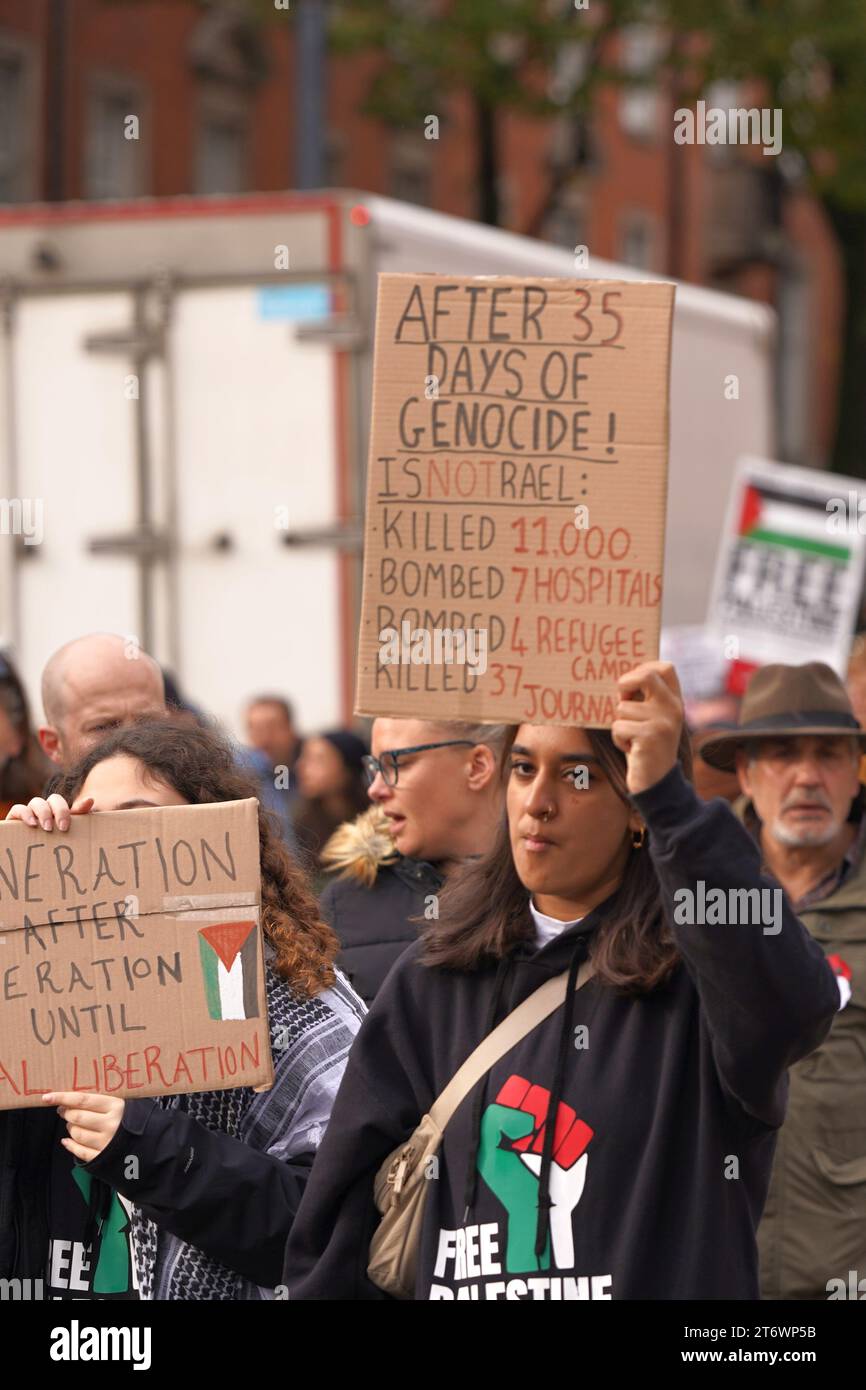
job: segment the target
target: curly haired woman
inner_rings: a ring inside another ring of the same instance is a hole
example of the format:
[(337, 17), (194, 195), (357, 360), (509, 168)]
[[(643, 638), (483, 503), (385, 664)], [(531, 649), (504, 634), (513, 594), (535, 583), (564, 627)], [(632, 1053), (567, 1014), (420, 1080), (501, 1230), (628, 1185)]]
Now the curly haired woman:
[[(364, 1007), (333, 967), (338, 941), (320, 918), (304, 879), (260, 808), (259, 830), (268, 1017), (274, 1056), (275, 1084), (263, 1094), (245, 1088), (133, 1100), (103, 1094), (55, 1093), (45, 1097), (63, 1120), (49, 1159), (20, 1175), (16, 1211), (24, 1241), (44, 1238), (49, 1297), (239, 1300), (273, 1297), (285, 1245)], [(232, 750), (210, 732), (165, 721), (149, 721), (114, 732), (63, 776), (52, 796), (13, 807), (8, 816), (40, 830), (65, 832), (73, 814), (235, 801), (254, 794), (251, 784), (237, 771)]]

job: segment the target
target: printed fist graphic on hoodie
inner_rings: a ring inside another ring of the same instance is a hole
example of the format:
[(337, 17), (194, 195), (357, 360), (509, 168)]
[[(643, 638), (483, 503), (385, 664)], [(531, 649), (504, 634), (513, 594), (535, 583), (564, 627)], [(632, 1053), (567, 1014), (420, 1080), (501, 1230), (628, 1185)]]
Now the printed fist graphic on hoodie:
[[(508, 1211), (506, 1269), (509, 1274), (550, 1269), (550, 1241), (540, 1259), (535, 1253), (539, 1198), (539, 1184), (550, 1091), (513, 1074), (500, 1089), (495, 1102), (487, 1107), (482, 1118), (478, 1165), (480, 1175)], [(549, 1187), (551, 1232), (555, 1268), (569, 1270), (574, 1267), (572, 1214), (583, 1193), (588, 1157), (585, 1151), (594, 1131), (577, 1116), (573, 1108), (561, 1101), (557, 1112)]]

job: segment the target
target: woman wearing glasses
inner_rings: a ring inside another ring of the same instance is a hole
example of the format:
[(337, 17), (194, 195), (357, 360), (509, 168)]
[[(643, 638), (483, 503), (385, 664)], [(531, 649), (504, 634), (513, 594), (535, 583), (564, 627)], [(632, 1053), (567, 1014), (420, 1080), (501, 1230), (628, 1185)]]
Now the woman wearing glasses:
[[(545, 981), (565, 976), (563, 1003), (501, 1055), (456, 1108), (428, 1176), (414, 1297), (447, 1300), (757, 1299), (756, 1228), (766, 1194), (777, 1130), (786, 1110), (786, 1067), (819, 1046), (840, 1003), (834, 976), (820, 948), (761, 876), (758, 851), (725, 802), (700, 803), (687, 779), (682, 701), (673, 667), (652, 661), (619, 678), (620, 698), (612, 731), (523, 725), (511, 732), (503, 761), (507, 810), (492, 849), (453, 880), (442, 896), (439, 922), (396, 965), (359, 1032), (287, 1249), (285, 1274), (292, 1299), (381, 1297), (367, 1273), (370, 1242), (379, 1221), (372, 1186), (379, 1167), (408, 1138), (479, 1041)], [(771, 918), (754, 915), (755, 902), (775, 902)]]
[(322, 864), (340, 876), (326, 887), (319, 905), (342, 943), (341, 965), (366, 1003), (371, 1003), (394, 962), (418, 936), (417, 918), (436, 923), (439, 892), (452, 866), (483, 852), (493, 838), (501, 800), (495, 766), (503, 734), (502, 726), (438, 723), (426, 720), (376, 719), (372, 732), (372, 753), (363, 759), (372, 809), (340, 829), (323, 850)]

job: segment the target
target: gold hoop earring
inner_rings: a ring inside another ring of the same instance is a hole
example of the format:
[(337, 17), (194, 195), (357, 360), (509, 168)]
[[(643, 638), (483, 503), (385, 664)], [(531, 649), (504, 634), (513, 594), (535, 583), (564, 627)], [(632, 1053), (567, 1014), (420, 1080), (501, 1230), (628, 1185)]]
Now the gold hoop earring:
[(646, 837), (646, 828), (642, 826), (639, 831), (633, 832), (632, 839), (632, 847), (638, 850), (642, 849), (644, 845)]

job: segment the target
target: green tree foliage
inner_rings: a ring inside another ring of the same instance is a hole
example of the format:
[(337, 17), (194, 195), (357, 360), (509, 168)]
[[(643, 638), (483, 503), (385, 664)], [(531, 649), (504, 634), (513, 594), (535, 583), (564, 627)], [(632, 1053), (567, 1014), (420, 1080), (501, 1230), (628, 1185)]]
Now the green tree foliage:
[[(500, 122), (511, 110), (542, 119), (567, 112), (590, 114), (600, 87), (645, 82), (663, 85), (684, 106), (696, 101), (713, 81), (726, 80), (755, 85), (749, 103), (781, 109), (786, 178), (811, 191), (822, 205), (837, 237), (845, 283), (846, 299), (834, 468), (858, 476), (866, 476), (866, 143), (866, 2), (860, 0), (678, 0), (586, 0), (585, 10), (566, 0), (350, 0), (331, 6), (331, 46), (338, 53), (374, 52), (382, 55), (366, 96), (364, 110), (390, 124), (420, 129), (425, 115), (434, 113), (445, 123), (449, 97), (459, 91), (470, 100), (476, 117), (477, 215), (486, 222), (499, 222)], [(631, 24), (651, 25), (661, 36), (652, 65), (639, 74), (623, 72), (612, 40)], [(588, 48), (578, 81), (564, 87), (552, 80), (569, 44)], [(552, 171), (552, 197), (565, 175)], [(526, 230), (537, 231), (538, 218)]]

